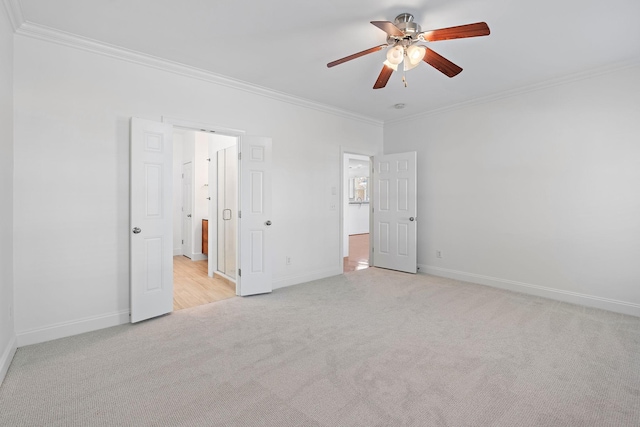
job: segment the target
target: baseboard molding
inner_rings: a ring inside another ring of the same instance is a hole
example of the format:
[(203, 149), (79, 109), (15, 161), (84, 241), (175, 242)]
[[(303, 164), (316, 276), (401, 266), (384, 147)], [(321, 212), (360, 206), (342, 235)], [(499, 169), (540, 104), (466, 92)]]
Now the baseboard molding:
[(189, 258), (193, 261), (197, 261), (206, 260), (208, 259), (207, 255), (200, 253), (193, 253)]
[(536, 285), (505, 279), (498, 278), (426, 265), (419, 265), (419, 272), (469, 282), (480, 284), (503, 289), (537, 296), (570, 303), (585, 306), (597, 308), (640, 317), (640, 304), (633, 303), (595, 296)]
[(174, 248), (173, 252), (173, 256), (179, 256), (183, 254), (181, 248)]
[(17, 333), (17, 346), (21, 347), (84, 333), (131, 322), (130, 321), (129, 310), (98, 316), (90, 317), (68, 322), (64, 322), (44, 327)]
[(274, 290), (277, 289), (290, 286), (308, 282), (342, 274), (343, 272), (342, 267), (338, 268), (332, 268), (323, 270), (319, 270), (314, 272), (309, 272), (302, 274), (288, 276), (277, 279), (273, 281), (272, 287)]
[(4, 350), (0, 359), (0, 385), (2, 384), (7, 373), (10, 365), (17, 349), (17, 341), (16, 336), (12, 337), (7, 346)]

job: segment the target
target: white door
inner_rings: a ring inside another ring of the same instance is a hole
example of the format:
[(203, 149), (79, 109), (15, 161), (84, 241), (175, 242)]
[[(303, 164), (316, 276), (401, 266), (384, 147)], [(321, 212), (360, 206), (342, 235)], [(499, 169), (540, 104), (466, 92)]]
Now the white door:
[(417, 152), (409, 152), (374, 157), (373, 180), (374, 184), (373, 217), (373, 250), (374, 266), (412, 273), (417, 273), (417, 191), (416, 187), (417, 173)]
[(183, 164), (182, 173), (182, 193), (183, 197), (182, 212), (182, 253), (191, 259), (193, 256), (193, 224), (192, 220), (193, 202), (193, 170), (191, 161)]
[(172, 157), (173, 153), (172, 138), (172, 125), (132, 117), (131, 126), (131, 162), (130, 205), (131, 234), (130, 243), (131, 321), (133, 323), (171, 312), (173, 308), (172, 207)]
[(271, 190), (271, 138), (242, 136), (239, 142), (240, 159), (239, 163), (240, 191), (238, 238), (240, 259), (237, 281), (237, 294), (243, 296), (272, 292), (272, 262), (271, 258), (273, 243), (272, 228), (279, 224), (272, 224), (271, 215), (272, 211)]

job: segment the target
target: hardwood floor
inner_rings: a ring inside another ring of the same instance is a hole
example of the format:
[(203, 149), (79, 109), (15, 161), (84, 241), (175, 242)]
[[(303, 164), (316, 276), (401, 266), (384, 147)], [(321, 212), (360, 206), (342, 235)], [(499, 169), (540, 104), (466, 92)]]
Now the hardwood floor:
[(178, 310), (197, 306), (233, 297), (235, 296), (235, 284), (223, 278), (216, 275), (212, 278), (207, 276), (207, 260), (195, 261), (183, 256), (173, 256), (173, 263), (174, 287), (174, 310)]
[(344, 257), (344, 272), (359, 270), (361, 270), (369, 267), (369, 234), (349, 235), (349, 257)]

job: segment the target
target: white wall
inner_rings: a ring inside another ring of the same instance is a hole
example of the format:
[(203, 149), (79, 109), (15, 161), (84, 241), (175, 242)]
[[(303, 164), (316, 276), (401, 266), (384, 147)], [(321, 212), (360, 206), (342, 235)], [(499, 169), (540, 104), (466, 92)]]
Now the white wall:
[(0, 5), (0, 365), (0, 384), (4, 378), (16, 346), (14, 331), (13, 304), (14, 297), (13, 248), (13, 226), (14, 222), (13, 207), (13, 184), (14, 180), (13, 147), (13, 29), (3, 7)]
[[(274, 288), (341, 273), (339, 210), (330, 210), (331, 187), (339, 188), (341, 163), (340, 146), (348, 146), (365, 152), (382, 150), (382, 129), (380, 125), (269, 97), (89, 52), (17, 35), (15, 47), (15, 210), (15, 274), (16, 331), (21, 345), (129, 321), (129, 122), (131, 115), (159, 121), (164, 116), (240, 130), (252, 135), (270, 136), (273, 140), (273, 229), (276, 245), (273, 256)], [(286, 256), (292, 256), (292, 265), (285, 266)]]
[(370, 207), (369, 203), (351, 203), (348, 207), (348, 229), (349, 235), (365, 234), (369, 232), (369, 217)]
[[(640, 315), (640, 150), (640, 66), (635, 66), (613, 72), (438, 114), (384, 125), (385, 153), (418, 151), (418, 259), (422, 271)], [(436, 250), (442, 251), (442, 258), (435, 258)]]

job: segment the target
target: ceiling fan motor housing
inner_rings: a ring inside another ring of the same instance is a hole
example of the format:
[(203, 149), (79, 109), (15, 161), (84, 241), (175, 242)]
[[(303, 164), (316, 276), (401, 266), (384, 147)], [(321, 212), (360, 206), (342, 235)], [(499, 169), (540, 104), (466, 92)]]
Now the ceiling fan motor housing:
[[(408, 13), (402, 13), (395, 18), (394, 22), (395, 26), (399, 29), (405, 34), (405, 38), (410, 38), (413, 40), (417, 40), (417, 36), (421, 31), (421, 26), (414, 22), (413, 23), (414, 16)], [(397, 37), (396, 40), (400, 40)]]

